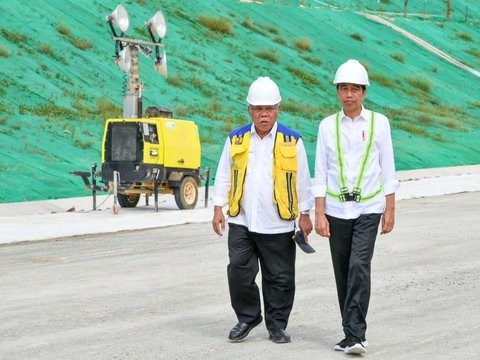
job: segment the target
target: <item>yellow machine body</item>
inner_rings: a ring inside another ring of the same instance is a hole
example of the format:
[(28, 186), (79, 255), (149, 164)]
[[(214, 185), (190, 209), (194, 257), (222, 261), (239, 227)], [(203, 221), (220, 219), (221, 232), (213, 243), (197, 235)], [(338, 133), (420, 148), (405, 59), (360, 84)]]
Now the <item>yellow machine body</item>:
[(103, 139), (102, 154), (102, 162), (106, 163), (107, 143), (107, 136), (110, 123), (135, 123), (140, 125), (143, 136), (143, 164), (156, 164), (171, 168), (197, 169), (200, 167), (201, 155), (201, 150), (199, 134), (197, 125), (191, 121), (157, 117), (159, 118), (109, 119), (106, 121)]

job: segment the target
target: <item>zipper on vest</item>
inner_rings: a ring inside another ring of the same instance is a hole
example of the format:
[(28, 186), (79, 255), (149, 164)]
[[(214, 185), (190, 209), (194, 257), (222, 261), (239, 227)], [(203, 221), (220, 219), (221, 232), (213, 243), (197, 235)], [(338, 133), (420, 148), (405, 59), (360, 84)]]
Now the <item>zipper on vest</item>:
[(290, 217), (291, 219), (294, 218), (293, 207), (293, 202), (292, 183), (292, 178), (293, 174), (291, 172), (287, 172), (286, 175), (287, 184), (287, 188), (289, 203), (289, 207)]
[(234, 168), (233, 174), (234, 178), (233, 179), (233, 192), (232, 199), (236, 198), (235, 197), (238, 184), (238, 176), (239, 170), (235, 169)]

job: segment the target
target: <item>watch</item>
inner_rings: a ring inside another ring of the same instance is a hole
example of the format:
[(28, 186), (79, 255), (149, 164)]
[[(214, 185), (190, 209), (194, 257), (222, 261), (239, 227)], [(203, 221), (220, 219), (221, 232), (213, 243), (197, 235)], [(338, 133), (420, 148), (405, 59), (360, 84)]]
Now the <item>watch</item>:
[(310, 210), (309, 212), (309, 210), (308, 210), (301, 211), (301, 214), (304, 215), (309, 215)]

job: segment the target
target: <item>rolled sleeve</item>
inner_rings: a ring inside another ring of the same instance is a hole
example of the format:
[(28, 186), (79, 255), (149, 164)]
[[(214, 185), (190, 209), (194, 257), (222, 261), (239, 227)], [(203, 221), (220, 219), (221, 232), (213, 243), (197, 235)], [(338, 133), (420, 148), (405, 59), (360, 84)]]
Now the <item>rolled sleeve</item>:
[(315, 175), (312, 188), (312, 193), (315, 198), (320, 197), (325, 197), (327, 189), (327, 172), (328, 168), (327, 157), (327, 143), (325, 140), (323, 122), (322, 122), (319, 127), (317, 139), (316, 153), (315, 162)]
[(297, 150), (298, 168), (299, 170), (297, 176), (297, 191), (299, 204), (298, 205), (300, 211), (304, 211), (312, 209), (314, 206), (314, 199), (312, 195), (311, 189), (312, 187), (310, 173), (308, 165), (308, 161), (306, 153), (302, 139), (297, 142)]
[(212, 199), (214, 206), (225, 206), (228, 202), (228, 197), (230, 189), (230, 166), (231, 168), (230, 159), (230, 148), (231, 146), (229, 138), (227, 138), (224, 147), (222, 154), (219, 161), (218, 167), (216, 173), (213, 192)]
[(326, 195), (326, 191), (327, 187), (324, 185), (314, 184), (312, 187), (312, 191), (313, 195), (315, 198), (320, 197), (325, 197)]
[(399, 181), (396, 179), (392, 179), (387, 181), (383, 184), (383, 189), (384, 195), (387, 195), (392, 194), (396, 192), (400, 185)]
[(226, 197), (214, 196), (212, 197), (213, 205), (215, 206), (219, 206), (224, 207), (228, 202), (228, 198)]
[(388, 118), (384, 117), (384, 123), (382, 140), (380, 143), (379, 156), (382, 175), (382, 185), (384, 194), (388, 195), (396, 192), (400, 185), (398, 179), (396, 178), (394, 158), (393, 147), (389, 122)]

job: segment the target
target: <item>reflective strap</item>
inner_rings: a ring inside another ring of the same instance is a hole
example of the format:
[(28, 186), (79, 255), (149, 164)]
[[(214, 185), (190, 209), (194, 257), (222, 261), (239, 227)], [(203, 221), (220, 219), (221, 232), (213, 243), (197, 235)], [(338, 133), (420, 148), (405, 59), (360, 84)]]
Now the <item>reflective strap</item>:
[(341, 192), (348, 192), (347, 182), (345, 172), (345, 164), (344, 160), (343, 147), (341, 133), (341, 129), (340, 112), (337, 112), (335, 120), (335, 130), (336, 152), (336, 157), (338, 169), (338, 178)]
[[(382, 193), (382, 187), (380, 184), (379, 186), (375, 191), (370, 194), (364, 196), (362, 195), (357, 195), (359, 196), (359, 200), (354, 200), (357, 202), (364, 202), (368, 201)], [(329, 189), (327, 189), (326, 194), (331, 197), (336, 199), (342, 202), (345, 202), (345, 195), (350, 195), (348, 194), (343, 194), (334, 192)]]
[(382, 186), (380, 185), (374, 192), (368, 195), (363, 196), (363, 194), (360, 198), (360, 201), (358, 202), (364, 202), (369, 200), (373, 198), (382, 193)]
[(374, 142), (374, 138), (376, 127), (376, 121), (375, 114), (372, 110), (371, 112), (369, 128), (369, 136), (367, 145), (364, 153), (362, 159), (361, 164), (355, 185), (353, 192), (357, 194), (361, 194), (361, 190), (363, 185), (363, 182), (370, 157)]
[(336, 152), (336, 157), (338, 169), (338, 179), (340, 186), (340, 193), (334, 192), (327, 188), (326, 194), (335, 198), (342, 202), (347, 201), (347, 197), (355, 196), (355, 202), (363, 202), (371, 199), (380, 194), (382, 190), (382, 186), (380, 184), (379, 188), (369, 195), (362, 196), (361, 191), (367, 167), (371, 154), (374, 142), (376, 126), (376, 118), (375, 113), (371, 110), (369, 126), (369, 138), (364, 153), (363, 153), (358, 175), (357, 176), (354, 188), (352, 193), (349, 192), (345, 172), (345, 165), (341, 132), (341, 120), (340, 118), (341, 112), (337, 112), (335, 119), (335, 130)]

